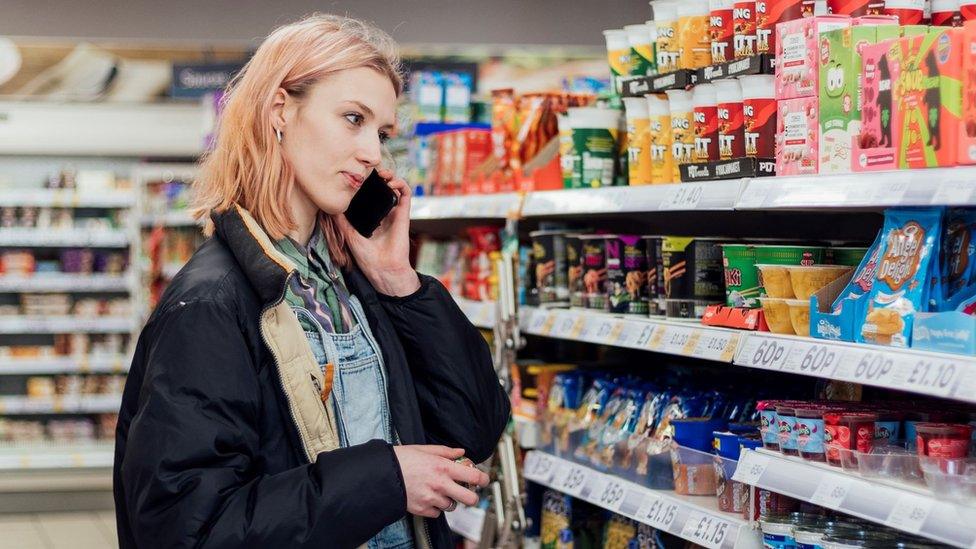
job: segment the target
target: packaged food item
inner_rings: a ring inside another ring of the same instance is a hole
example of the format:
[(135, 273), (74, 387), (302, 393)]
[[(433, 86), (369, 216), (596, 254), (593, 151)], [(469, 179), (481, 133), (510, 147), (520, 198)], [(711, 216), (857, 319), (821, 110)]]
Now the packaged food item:
[(878, 15), (882, 13), (884, 9), (884, 0), (827, 0), (827, 10), (829, 14), (836, 15), (846, 15), (852, 17), (857, 17), (874, 15)]
[(604, 186), (613, 186), (615, 181), (615, 169), (618, 139), (620, 135), (619, 126), (621, 114), (619, 110), (590, 107), (569, 108), (570, 125), (573, 129), (573, 139), (574, 147), (580, 158), (582, 185), (587, 188), (594, 188)]
[(724, 160), (735, 158), (741, 158), (746, 156), (744, 135), (743, 106), (742, 91), (738, 80), (720, 80), (715, 83), (716, 93), (718, 125), (718, 141), (719, 159)]
[(579, 234), (569, 234), (564, 237), (566, 249), (567, 283), (570, 294), (570, 307), (584, 307), (585, 299), (585, 290), (583, 282), (583, 276), (584, 266), (582, 254), (582, 242)]
[(804, 97), (802, 98), (779, 100), (778, 105), (776, 143), (776, 175), (812, 175), (818, 173), (819, 145), (819, 101), (817, 97)]
[(968, 456), (970, 446), (972, 438), (973, 427), (965, 424), (931, 423), (918, 423), (915, 427), (917, 435), (916, 443), (918, 454), (924, 456), (952, 459), (963, 458)]
[(963, 22), (976, 19), (976, 1), (972, 0), (959, 0), (959, 8), (961, 17)]
[(683, 90), (666, 90), (670, 111), (672, 138), (672, 181), (680, 181), (679, 165), (693, 162), (695, 147), (695, 139), (693, 119), (694, 111), (693, 107), (692, 92)]
[(777, 298), (795, 298), (790, 271), (785, 267), (794, 265), (807, 266), (822, 263), (825, 253), (825, 248), (821, 246), (775, 245), (754, 245), (755, 254), (760, 286), (760, 295), (766, 295)]
[(693, 90), (694, 157), (693, 162), (707, 162), (719, 160), (717, 97), (717, 90), (714, 84), (697, 84)]
[(795, 20), (811, 15), (813, 11), (813, 2), (801, 0), (756, 0), (757, 48), (757, 53), (775, 54), (777, 50), (777, 41), (776, 28), (779, 23)]
[(785, 266), (788, 273), (793, 295), (796, 299), (808, 301), (811, 295), (828, 284), (841, 277), (851, 270), (849, 266), (823, 265), (797, 266)]
[(959, 145), (957, 155), (958, 164), (971, 164), (976, 163), (976, 50), (972, 46), (976, 41), (976, 22), (972, 23), (966, 22), (961, 31), (957, 31), (957, 35), (962, 41), (962, 94), (961, 117), (959, 132)]
[(614, 513), (610, 513), (603, 532), (603, 538), (602, 549), (630, 549), (631, 540), (637, 536), (637, 523), (631, 519)]
[(961, 17), (959, 0), (931, 0), (931, 26), (942, 26), (955, 27), (962, 26), (962, 15)]
[(893, 410), (879, 410), (877, 413), (877, 418), (875, 422), (875, 439), (888, 441), (893, 444), (901, 440), (901, 424), (904, 417), (904, 413)]
[(851, 280), (842, 291), (832, 305), (832, 310), (837, 310), (840, 306), (841, 301), (845, 299), (856, 299), (870, 292), (873, 286), (875, 277), (880, 261), (883, 238), (883, 231), (876, 236), (875, 240), (864, 255), (857, 267)]
[(492, 90), (492, 148), (493, 154), (503, 168), (508, 168), (510, 159), (509, 153), (514, 139), (517, 126), (516, 115), (517, 111), (516, 106), (514, 90), (510, 88)]
[(726, 293), (726, 306), (754, 308), (759, 306), (760, 285), (756, 266), (756, 255), (754, 246), (746, 244), (722, 244), (722, 248)]
[(647, 278), (647, 255), (645, 247), (646, 241), (635, 235), (615, 235), (606, 237), (607, 277), (608, 311), (612, 313), (637, 314), (644, 315), (649, 314)]
[(721, 302), (724, 298), (723, 275), (721, 249), (714, 240), (688, 237), (679, 237), (667, 236), (662, 238), (662, 264), (664, 271), (664, 293), (666, 298), (667, 317), (690, 318), (699, 317), (704, 311), (704, 306), (710, 303)]
[(810, 333), (810, 304), (808, 300), (788, 299), (786, 302), (789, 312), (789, 316), (791, 325), (795, 334), (802, 337), (809, 337)]
[(777, 103), (775, 97), (775, 77), (771, 75), (750, 75), (738, 78), (742, 91), (743, 107), (743, 131), (745, 154), (748, 157), (771, 159), (775, 157), (777, 123)]
[(418, 71), (412, 74), (410, 88), (413, 92), (413, 103), (417, 106), (419, 121), (439, 122), (443, 121), (443, 81), (444, 75), (439, 71)]
[(793, 529), (796, 523), (787, 517), (780, 515), (766, 515), (760, 521), (760, 525), (762, 533), (763, 547), (771, 549), (789, 549), (797, 547), (793, 536)]
[(606, 43), (608, 54), (608, 58), (611, 74), (611, 82), (616, 93), (620, 95), (621, 89), (621, 79), (631, 75), (632, 67), (632, 63), (631, 48), (628, 36), (628, 31), (624, 29), (612, 29), (603, 31)]
[(800, 407), (795, 408), (796, 418), (797, 440), (799, 455), (806, 460), (815, 461), (826, 461), (825, 453), (824, 430), (825, 426), (823, 417), (824, 408), (816, 406)]
[(703, 452), (678, 447), (671, 452), (674, 490), (677, 494), (686, 495), (717, 495), (717, 479), (712, 456)]
[(855, 450), (859, 452), (869, 452), (873, 444), (875, 433), (874, 423), (878, 416), (870, 413), (848, 413), (837, 411), (833, 411), (824, 413), (826, 456), (827, 461), (830, 465), (841, 466), (841, 452)]
[(899, 143), (901, 139), (901, 117), (897, 116), (898, 103), (895, 96), (896, 84), (901, 73), (902, 51), (899, 40), (886, 40), (874, 45), (865, 46), (861, 53), (863, 95), (861, 133), (854, 138), (853, 169), (857, 171), (889, 170), (897, 168)]
[(648, 282), (648, 287), (649, 307), (651, 315), (665, 315), (664, 276), (662, 245), (662, 237), (658, 236), (643, 237), (645, 241), (645, 248), (647, 252)]
[(648, 103), (649, 113), (649, 146), (651, 166), (651, 183), (656, 184), (675, 182), (674, 156), (672, 150), (673, 140), (670, 108), (667, 96), (663, 94), (649, 94), (644, 97)]
[(573, 135), (568, 114), (558, 114), (557, 119), (559, 131), (559, 146), (560, 168), (564, 188), (582, 188), (582, 181), (581, 166), (578, 161), (578, 156), (575, 151), (573, 140)]
[(473, 82), (471, 73), (444, 73), (444, 122), (449, 123), (469, 123), (471, 119), (471, 95)]
[(762, 440), (762, 446), (767, 449), (771, 450), (780, 451), (780, 446), (778, 432), (778, 422), (776, 412), (778, 401), (766, 400), (757, 402), (756, 408), (760, 415), (760, 432)]
[(672, 72), (678, 69), (681, 56), (679, 35), (676, 31), (678, 21), (677, 8), (677, 2), (656, 2), (653, 6), (654, 18), (657, 30), (656, 50), (657, 58), (657, 68), (659, 74)]
[(757, 54), (757, 25), (756, 0), (736, 0), (734, 6), (733, 17), (734, 37), (733, 41), (734, 47), (734, 55), (735, 59), (739, 59), (751, 56)]
[(656, 56), (655, 52), (656, 28), (652, 22), (648, 23), (624, 26), (624, 29), (627, 33), (630, 50), (630, 76), (643, 76), (656, 74)]
[(902, 136), (899, 158), (899, 168), (918, 168), (956, 165), (960, 129), (962, 52), (962, 41), (959, 36), (960, 29), (938, 27), (931, 30), (928, 34), (900, 39), (903, 57), (896, 95), (900, 102), (895, 115), (899, 117)]
[(766, 297), (759, 298), (766, 323), (772, 333), (790, 335), (795, 335), (790, 315), (790, 309), (788, 303), (789, 299)]
[(711, 42), (711, 63), (716, 64), (734, 60), (734, 18), (733, 9), (735, 5), (735, 0), (710, 0), (709, 4), (710, 12), (710, 23), (709, 27)]
[(866, 316), (859, 335), (861, 341), (903, 347), (909, 346), (913, 318), (916, 312), (925, 310), (925, 294), (928, 283), (927, 275), (933, 255), (941, 230), (942, 210), (934, 208), (887, 209), (881, 255), (874, 282), (869, 294)]
[(571, 531), (572, 510), (575, 502), (571, 496), (563, 494), (557, 491), (546, 489), (543, 495), (542, 504), (541, 537), (541, 547), (547, 549), (558, 549), (562, 547), (560, 543), (562, 532)]
[(623, 101), (625, 105), (627, 128), (628, 158), (628, 185), (644, 185), (652, 183), (649, 120), (650, 115), (647, 100), (642, 97), (624, 97)]
[(923, 24), (925, 9), (925, 0), (885, 0), (884, 14), (898, 17), (900, 25), (918, 25)]
[(532, 241), (536, 270), (536, 279), (539, 290), (540, 304), (548, 304), (569, 303), (569, 288), (567, 278), (567, 273), (565, 237), (567, 233), (562, 231), (536, 231), (529, 234)]
[(795, 407), (791, 404), (782, 404), (777, 406), (777, 416), (780, 450), (783, 454), (790, 455), (798, 455), (798, 448)]
[(583, 268), (584, 307), (591, 309), (603, 310), (607, 307), (606, 294), (604, 290), (607, 278), (606, 240), (603, 235), (586, 235), (580, 237)]
[(696, 69), (708, 66), (711, 62), (711, 40), (709, 30), (709, 0), (683, 0), (677, 4), (677, 20), (676, 29), (678, 36), (680, 57), (678, 63), (678, 69)]
[(940, 273), (941, 271), (943, 293), (934, 310), (954, 310), (964, 297), (972, 294), (973, 283), (976, 279), (976, 232), (976, 211), (971, 209), (953, 208), (946, 215), (944, 234), (942, 241)]
[(782, 23), (776, 27), (777, 38), (776, 55), (776, 98), (780, 100), (816, 96), (819, 88), (819, 68), (820, 35), (829, 31), (850, 26), (850, 17), (831, 14), (830, 16), (807, 17)]

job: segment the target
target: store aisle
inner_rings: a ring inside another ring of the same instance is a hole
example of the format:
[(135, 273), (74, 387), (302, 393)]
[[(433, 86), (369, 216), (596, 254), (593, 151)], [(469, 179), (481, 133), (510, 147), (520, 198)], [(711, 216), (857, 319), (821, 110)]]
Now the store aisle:
[(95, 512), (18, 514), (0, 515), (0, 532), (4, 532), (0, 539), (0, 549), (100, 549), (118, 546), (114, 512), (110, 511)]

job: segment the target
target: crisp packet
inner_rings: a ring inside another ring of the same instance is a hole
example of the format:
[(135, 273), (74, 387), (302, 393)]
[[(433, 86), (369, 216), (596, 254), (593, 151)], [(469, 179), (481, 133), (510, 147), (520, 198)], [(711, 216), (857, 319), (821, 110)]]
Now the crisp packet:
[(831, 309), (835, 313), (840, 310), (843, 299), (857, 299), (866, 294), (872, 289), (874, 279), (879, 262), (883, 232), (882, 230), (877, 236), (862, 259), (855, 272), (852, 278), (845, 287), (832, 304)]
[(954, 310), (965, 297), (972, 294), (970, 290), (976, 276), (976, 234), (976, 210), (959, 208), (949, 209), (946, 215), (944, 233), (940, 256), (941, 269), (942, 301), (935, 310)]
[(860, 330), (860, 340), (864, 342), (908, 348), (915, 313), (927, 310), (928, 304), (923, 302), (929, 283), (928, 276), (930, 263), (936, 253), (941, 232), (942, 208), (906, 208), (887, 210), (883, 232), (882, 252), (867, 306), (866, 316)]

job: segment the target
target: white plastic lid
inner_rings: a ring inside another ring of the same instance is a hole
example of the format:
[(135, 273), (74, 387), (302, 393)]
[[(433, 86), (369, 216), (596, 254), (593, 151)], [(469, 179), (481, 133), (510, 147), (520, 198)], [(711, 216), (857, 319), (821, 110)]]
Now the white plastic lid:
[(654, 22), (655, 21), (659, 23), (666, 22), (670, 23), (677, 19), (677, 4), (671, 2), (658, 0), (650, 3), (652, 9)]
[(771, 75), (749, 75), (740, 77), (739, 80), (741, 87), (743, 100), (752, 99), (771, 99), (775, 98), (775, 76)]
[(935, 13), (954, 12), (959, 10), (960, 3), (959, 0), (932, 0), (931, 3), (932, 12)]
[(697, 16), (709, 16), (709, 0), (682, 0), (677, 6), (677, 18)]
[(652, 43), (656, 42), (657, 38), (657, 26), (655, 21), (649, 19), (645, 24), (648, 34), (650, 38), (650, 42)]
[(627, 33), (630, 48), (631, 47), (646, 45), (651, 44), (651, 37), (646, 24), (637, 24), (633, 25), (628, 25), (623, 28)]
[(714, 84), (699, 84), (693, 87), (693, 105), (696, 107), (715, 106), (717, 102), (717, 89)]
[(684, 90), (667, 90), (666, 93), (668, 100), (671, 114), (680, 113), (687, 113), (693, 110), (692, 92)]
[(735, 0), (709, 0), (709, 8), (711, 12), (718, 11), (729, 11), (734, 8)]
[(605, 37), (608, 50), (616, 50), (627, 49), (630, 47), (630, 43), (628, 39), (628, 31), (621, 29), (613, 29), (602, 31)]
[(717, 103), (736, 103), (742, 101), (742, 89), (738, 80), (732, 79), (725, 80), (719, 80), (714, 83), (717, 91)]
[(564, 132), (570, 130), (571, 128), (569, 115), (565, 113), (557, 113), (557, 127), (560, 132)]
[(650, 117), (670, 116), (670, 107), (668, 99), (664, 94), (648, 94), (644, 96), (648, 106)]
[(569, 108), (568, 113), (571, 128), (590, 129), (618, 129), (620, 125), (621, 111), (614, 109), (606, 109), (594, 107), (579, 107), (577, 108)]
[(625, 113), (627, 120), (649, 119), (648, 102), (642, 97), (625, 97), (622, 98), (625, 108)]

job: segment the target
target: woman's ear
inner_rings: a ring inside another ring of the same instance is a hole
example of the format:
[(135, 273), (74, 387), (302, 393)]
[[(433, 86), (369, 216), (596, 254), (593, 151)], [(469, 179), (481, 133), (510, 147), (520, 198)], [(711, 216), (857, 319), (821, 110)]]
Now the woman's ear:
[(289, 109), (292, 99), (284, 88), (278, 88), (274, 96), (271, 107), (271, 118), (272, 128), (283, 133), (287, 124), (291, 109)]

